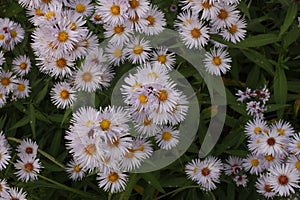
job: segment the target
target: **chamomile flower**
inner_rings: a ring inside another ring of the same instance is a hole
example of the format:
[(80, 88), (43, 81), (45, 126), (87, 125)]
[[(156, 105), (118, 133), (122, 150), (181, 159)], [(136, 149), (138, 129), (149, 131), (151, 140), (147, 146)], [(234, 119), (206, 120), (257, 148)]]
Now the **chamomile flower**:
[(22, 56), (19, 56), (15, 58), (14, 58), (12, 63), (13, 67), (12, 69), (17, 75), (22, 76), (26, 75), (29, 71), (31, 68), (31, 63), (29, 57), (25, 55), (20, 55)]
[(151, 63), (154, 65), (158, 65), (165, 68), (169, 70), (173, 69), (175, 62), (175, 54), (174, 52), (170, 53), (168, 53), (168, 48), (164, 47), (159, 47), (154, 50), (151, 57)]
[(126, 54), (128, 59), (134, 64), (139, 64), (143, 63), (147, 60), (149, 59), (150, 53), (150, 47), (151, 49), (150, 43), (149, 41), (144, 39), (137, 36), (131, 41), (127, 43), (125, 49), (124, 48), (124, 53)]
[(117, 46), (123, 45), (129, 41), (131, 37), (132, 33), (128, 23), (123, 23), (121, 24), (115, 24), (113, 25), (109, 24), (105, 24), (104, 27), (105, 30), (104, 35), (106, 38), (110, 38), (109, 42), (114, 45), (119, 45)]
[(68, 177), (75, 181), (79, 180), (83, 180), (82, 179), (85, 175), (85, 171), (80, 166), (73, 158), (71, 161), (67, 163), (66, 168), (66, 172), (68, 173)]
[(109, 63), (112, 65), (116, 66), (120, 66), (120, 64), (124, 63), (124, 62), (126, 58), (124, 51), (124, 49), (123, 45), (118, 45), (109, 43), (106, 48), (105, 51), (107, 55)]
[(279, 165), (283, 163), (284, 159), (285, 158), (281, 155), (276, 155), (274, 156), (270, 154), (265, 154), (267, 155), (261, 155), (262, 164), (264, 169), (268, 169), (276, 165)]
[(181, 32), (183, 27), (187, 25), (188, 24), (193, 24), (197, 22), (198, 22), (198, 18), (197, 14), (196, 14), (193, 12), (189, 10), (187, 11), (185, 11), (178, 14), (177, 19), (176, 21), (175, 19), (174, 25), (176, 29), (178, 29), (179, 32)]
[(300, 133), (296, 133), (298, 134), (294, 134), (290, 139), (290, 143), (289, 141), (288, 146), (289, 151), (296, 155), (299, 155), (300, 153)]
[(148, 0), (127, 0), (129, 4), (128, 11), (127, 10), (128, 16), (129, 17), (135, 17), (136, 15), (140, 18), (144, 17), (148, 12), (150, 8), (150, 4)]
[(222, 30), (220, 34), (226, 41), (230, 41), (234, 43), (241, 42), (239, 41), (244, 40), (245, 36), (247, 31), (245, 30), (246, 28), (246, 23), (244, 19), (237, 19), (233, 21), (227, 28), (223, 29)]
[(273, 198), (276, 194), (272, 189), (268, 179), (268, 176), (264, 175), (261, 175), (257, 180), (255, 185), (257, 189), (257, 192), (267, 198)]
[(233, 179), (237, 186), (239, 186), (246, 187), (248, 182), (248, 179), (246, 174), (240, 174), (242, 175), (237, 175), (233, 178), (235, 179)]
[(114, 25), (117, 24), (122, 24), (124, 23), (127, 16), (128, 4), (126, 3), (122, 0), (99, 0), (96, 2), (100, 5), (95, 7), (100, 11), (101, 15), (102, 13), (102, 18), (105, 23)]
[(22, 160), (17, 160), (15, 167), (17, 171), (15, 173), (18, 179), (25, 182), (35, 180), (38, 178), (37, 175), (40, 171), (42, 167), (40, 163), (38, 158), (30, 157), (24, 157), (20, 159)]
[(201, 49), (203, 47), (207, 44), (210, 37), (208, 34), (208, 27), (201, 22), (199, 21), (189, 24), (187, 24), (181, 28), (181, 29), (179, 33), (184, 43), (189, 49), (193, 49), (193, 48), (197, 49)]
[(200, 167), (201, 160), (199, 159), (193, 159), (192, 161), (187, 164), (186, 163), (185, 169), (185, 173), (186, 173), (188, 178), (194, 181), (197, 181), (198, 177), (198, 175)]
[(8, 193), (2, 194), (4, 195), (0, 197), (1, 200), (6, 200), (10, 199), (9, 200), (13, 199), (22, 200), (27, 200), (27, 194), (25, 191), (24, 193), (22, 188), (20, 189), (16, 187), (11, 187), (10, 189), (9, 187)]
[(119, 192), (125, 189), (126, 184), (127, 180), (127, 174), (123, 173), (119, 171), (111, 171), (106, 173), (100, 172), (97, 175), (97, 179), (99, 182), (99, 187), (104, 189), (104, 190), (108, 192), (115, 193)]
[(229, 156), (226, 160), (226, 162), (224, 164), (224, 171), (226, 175), (233, 176), (237, 175), (243, 168), (242, 165), (243, 161), (242, 158), (235, 156)]
[(177, 145), (179, 141), (179, 131), (174, 129), (173, 127), (165, 126), (163, 127), (162, 127), (161, 131), (159, 131), (155, 137), (156, 142), (161, 149), (169, 150)]
[(282, 137), (278, 135), (279, 134), (275, 131), (273, 130), (266, 134), (261, 135), (261, 145), (258, 146), (257, 152), (264, 155), (267, 154), (269, 154), (273, 156), (278, 155), (284, 155), (288, 152), (286, 152), (285, 142), (285, 138)]
[(270, 174), (268, 179), (271, 186), (271, 187), (275, 193), (281, 196), (288, 196), (291, 194), (295, 193), (295, 189), (300, 187), (299, 184), (299, 179), (300, 179), (298, 171), (289, 164), (284, 164), (282, 165), (277, 165), (269, 169)]
[(248, 137), (252, 137), (253, 138), (259, 136), (257, 135), (266, 134), (269, 132), (269, 129), (267, 125), (266, 121), (257, 118), (251, 121), (248, 121), (245, 127), (245, 132)]
[(86, 17), (90, 16), (93, 12), (94, 10), (94, 6), (92, 4), (91, 0), (70, 0), (70, 2), (66, 5), (69, 7), (75, 10), (75, 12), (82, 16)]
[(277, 133), (281, 136), (288, 138), (289, 136), (294, 135), (294, 130), (290, 123), (281, 119), (282, 120), (276, 121), (276, 122), (272, 124), (271, 129), (275, 131), (277, 131)]
[(37, 154), (37, 152), (38, 146), (36, 142), (31, 140), (30, 138), (25, 138), (27, 139), (23, 139), (19, 145), (18, 144), (16, 151), (17, 149), (18, 155), (20, 158), (29, 157), (35, 158)]
[[(154, 121), (147, 116), (148, 115), (142, 116), (140, 119), (139, 113), (134, 113), (132, 114), (134, 121), (135, 119), (135, 128), (140, 135), (146, 137), (150, 137), (156, 135), (157, 131), (158, 133), (160, 129), (160, 126), (153, 122)], [(142, 120), (142, 121), (139, 120), (143, 119)]]
[(24, 79), (20, 78), (19, 78), (15, 80), (17, 81), (16, 82), (15, 87), (13, 92), (13, 95), (17, 96), (15, 97), (17, 98), (21, 98), (21, 99), (29, 97), (29, 95), (31, 87), (29, 85), (29, 80)]
[(166, 24), (166, 20), (164, 18), (164, 13), (158, 9), (159, 8), (155, 6), (151, 6), (149, 11), (147, 11), (145, 18), (148, 22), (147, 27), (146, 25), (142, 31), (147, 35), (156, 35), (163, 31)]
[(252, 156), (251, 154), (246, 157), (248, 158), (243, 159), (243, 164), (242, 164), (245, 170), (249, 171), (251, 175), (252, 174), (256, 174), (257, 175), (263, 171), (263, 167), (261, 159), (261, 157), (253, 155)]
[(230, 70), (231, 67), (230, 64), (232, 61), (229, 54), (225, 49), (221, 48), (215, 49), (211, 49), (209, 53), (208, 52), (205, 54), (204, 65), (206, 69), (207, 72), (213, 75), (220, 76), (222, 75), (220, 74), (226, 74), (226, 72)]
[(235, 23), (238, 18), (239, 20), (239, 11), (237, 10), (235, 5), (218, 4), (218, 12), (216, 16), (212, 19), (212, 26), (216, 27), (217, 29), (226, 28), (230, 27), (233, 23)]
[(1, 70), (0, 73), (0, 90), (2, 90), (3, 92), (3, 90), (7, 93), (11, 92), (14, 89), (16, 81), (16, 77), (12, 72), (8, 71)]
[(72, 88), (70, 84), (66, 82), (59, 82), (55, 84), (51, 90), (51, 100), (53, 104), (59, 108), (60, 108), (64, 109), (69, 107), (73, 104), (76, 99), (76, 91)]
[(6, 179), (0, 179), (0, 200), (1, 198), (2, 197), (8, 195), (9, 187), (7, 183)]

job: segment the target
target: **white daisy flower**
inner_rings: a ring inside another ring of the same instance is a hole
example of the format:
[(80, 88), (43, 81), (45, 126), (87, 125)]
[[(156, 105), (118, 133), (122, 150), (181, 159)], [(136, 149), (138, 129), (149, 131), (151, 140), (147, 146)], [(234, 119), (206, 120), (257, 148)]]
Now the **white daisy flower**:
[(90, 62), (95, 64), (96, 65), (102, 65), (106, 63), (107, 61), (107, 55), (106, 55), (101, 47), (97, 47), (94, 51), (89, 53), (86, 57), (87, 62)]
[(295, 189), (300, 187), (299, 184), (299, 179), (300, 179), (298, 171), (289, 164), (284, 164), (282, 165), (277, 165), (272, 168), (269, 169), (269, 176), (268, 180), (270, 184), (273, 191), (281, 196), (288, 196), (294, 193), (295, 193)]
[(124, 190), (126, 186), (127, 178), (127, 174), (117, 171), (111, 171), (107, 173), (99, 172), (97, 175), (97, 179), (99, 182), (99, 187), (104, 189), (105, 191), (113, 193), (116, 193)]
[(279, 135), (287, 138), (292, 135), (294, 135), (294, 130), (290, 123), (281, 119), (280, 120), (275, 122), (276, 123), (273, 123), (270, 129), (278, 132)]
[(208, 52), (205, 54), (204, 65), (208, 73), (214, 75), (221, 76), (221, 74), (226, 74), (227, 71), (229, 71), (231, 67), (230, 64), (232, 61), (232, 60), (229, 54), (225, 49), (221, 48), (215, 49), (216, 48), (212, 49), (211, 49), (209, 53)]
[(24, 30), (19, 23), (18, 23), (11, 21), (8, 19), (8, 21), (6, 21), (7, 18), (4, 18), (2, 26), (0, 26), (4, 32), (5, 36), (2, 45), (3, 48), (9, 51), (13, 49), (14, 49), (15, 45), (21, 42), (24, 38), (25, 31)]
[(198, 179), (198, 175), (199, 173), (201, 160), (199, 159), (193, 159), (192, 161), (187, 164), (186, 163), (185, 169), (185, 173), (186, 173), (188, 178), (194, 181), (197, 181)]
[(110, 38), (109, 42), (114, 45), (122, 46), (130, 40), (133, 33), (131, 29), (130, 28), (128, 23), (124, 23), (120, 24), (113, 24), (115, 25), (109, 24), (105, 24), (104, 27), (105, 31), (104, 34), (105, 38)]
[(248, 182), (248, 180), (247, 175), (243, 174), (241, 175), (237, 175), (233, 178), (235, 179), (233, 179), (237, 186), (241, 186), (246, 187)]
[(125, 23), (128, 23), (131, 30), (135, 30), (136, 32), (143, 33), (143, 31), (146, 27), (147, 25), (148, 27), (149, 22), (148, 20), (144, 18), (140, 18), (136, 13), (135, 16), (132, 17), (128, 17), (128, 21)]
[(174, 66), (175, 62), (175, 54), (174, 52), (170, 53), (168, 53), (168, 48), (164, 47), (158, 47), (160, 48), (156, 48), (152, 53), (151, 60), (152, 65), (157, 65), (161, 67), (164, 67), (169, 70), (172, 70)]
[(229, 156), (226, 160), (226, 162), (224, 164), (224, 170), (225, 174), (229, 176), (233, 176), (233, 177), (238, 174), (239, 174), (239, 172), (243, 169), (242, 165), (243, 161), (242, 158), (235, 156)]
[(198, 21), (190, 24), (187, 24), (184, 26), (182, 28), (179, 32), (180, 35), (184, 43), (189, 49), (193, 49), (193, 48), (197, 49), (201, 49), (203, 47), (207, 44), (210, 37), (208, 34), (208, 27), (206, 26), (201, 22)]
[(135, 17), (136, 15), (140, 18), (144, 17), (148, 12), (150, 8), (150, 4), (148, 0), (127, 0), (129, 4), (128, 11), (127, 10), (128, 16), (129, 17)]
[(74, 126), (78, 127), (83, 126), (83, 127), (92, 128), (96, 126), (97, 126), (97, 119), (98, 111), (95, 109), (91, 107), (81, 107), (75, 112), (74, 112), (70, 121)]
[(276, 165), (279, 165), (283, 163), (284, 159), (284, 157), (280, 155), (276, 155), (274, 156), (270, 154), (266, 154), (268, 155), (261, 155), (262, 165), (263, 165), (263, 169), (268, 169)]
[(124, 51), (123, 45), (118, 45), (109, 43), (106, 48), (105, 51), (108, 58), (108, 60), (110, 64), (115, 66), (119, 66), (125, 62), (126, 57)]
[(68, 4), (65, 6), (67, 6), (75, 10), (75, 12), (79, 14), (81, 16), (87, 17), (91, 15), (94, 11), (94, 6), (92, 4), (91, 0), (70, 0)]
[(17, 162), (15, 165), (16, 170), (18, 170), (15, 173), (18, 179), (25, 182), (35, 180), (38, 178), (37, 174), (39, 173), (42, 167), (40, 163), (38, 158), (28, 157), (24, 157), (20, 159), (22, 160), (17, 160)]
[(273, 156), (278, 155), (284, 155), (288, 152), (286, 152), (285, 143), (284, 144), (285, 139), (283, 137), (279, 136), (277, 132), (273, 130), (267, 134), (265, 134), (261, 135), (261, 145), (258, 146), (258, 152), (261, 154), (266, 155), (264, 154), (269, 154)]
[(237, 19), (231, 23), (227, 28), (223, 29), (222, 30), (220, 34), (226, 41), (230, 41), (234, 43), (241, 42), (239, 41), (244, 40), (245, 36), (247, 31), (245, 30), (246, 28), (246, 21), (243, 19)]
[(259, 135), (263, 134), (267, 134), (269, 131), (269, 129), (267, 125), (267, 122), (261, 119), (255, 118), (257, 119), (255, 119), (251, 121), (249, 120), (246, 125), (245, 128), (245, 132), (248, 137), (253, 138), (257, 137)]
[(263, 166), (262, 162), (261, 157), (254, 155), (250, 154), (246, 157), (248, 158), (243, 159), (243, 163), (242, 166), (243, 166), (245, 170), (250, 172), (250, 174), (255, 174), (257, 175), (263, 171)]
[(100, 10), (98, 9), (100, 8), (96, 8), (94, 14), (91, 16), (90, 21), (95, 24), (102, 24), (104, 23), (102, 14)]
[(15, 86), (16, 81), (16, 77), (12, 72), (8, 71), (1, 70), (0, 73), (0, 90), (7, 92), (5, 93), (7, 94), (12, 91), (13, 91), (13, 90)]
[(180, 12), (177, 17), (178, 20), (175, 20), (174, 25), (176, 29), (180, 32), (182, 31), (182, 28), (188, 24), (193, 24), (198, 22), (198, 15), (190, 10), (188, 10), (186, 11)]
[(139, 114), (137, 113), (132, 115), (134, 120), (135, 120), (135, 128), (140, 135), (146, 137), (150, 137), (155, 135), (159, 132), (160, 128), (157, 124), (154, 123), (152, 119), (150, 119), (146, 116), (144, 117), (143, 115), (143, 120), (141, 123), (140, 120), (138, 117)]
[(129, 5), (122, 0), (99, 0), (96, 2), (100, 5), (96, 7), (101, 14), (102, 18), (105, 23), (114, 25), (117, 24), (122, 24), (124, 23), (126, 18), (127, 18), (127, 12)]
[(191, 9), (193, 5), (194, 0), (179, 0), (179, 5), (183, 6), (182, 7), (181, 9), (184, 11), (187, 10), (191, 10)]
[(20, 55), (22, 56), (19, 56), (15, 58), (14, 58), (12, 63), (13, 67), (12, 69), (17, 75), (22, 76), (26, 75), (29, 71), (31, 68), (31, 63), (29, 57), (25, 55)]
[(169, 126), (166, 126), (162, 127), (161, 131), (157, 133), (157, 134), (155, 137), (156, 142), (161, 149), (169, 150), (176, 146), (178, 144), (179, 140), (179, 131), (174, 129), (174, 128)]
[(239, 11), (237, 10), (235, 5), (218, 4), (218, 8), (219, 10), (217, 14), (212, 20), (212, 26), (217, 28), (218, 29), (231, 27), (231, 25), (235, 23), (240, 17), (239, 15)]
[(145, 38), (140, 39), (140, 37), (136, 36), (138, 37), (134, 37), (134, 39), (126, 44), (126, 48), (125, 46), (124, 52), (129, 60), (132, 61), (133, 64), (139, 64), (143, 63), (147, 60), (149, 59), (150, 55), (149, 53), (151, 48), (150, 43), (149, 41), (144, 39)]
[(18, 153), (18, 155), (20, 158), (29, 157), (35, 158), (37, 154), (38, 146), (36, 142), (31, 140), (30, 138), (25, 138), (27, 139), (23, 139), (19, 145), (18, 145), (16, 150)]
[(0, 200), (1, 198), (1, 197), (9, 195), (9, 192), (8, 194), (9, 190), (9, 187), (7, 183), (6, 179), (0, 179)]
[(288, 150), (292, 153), (296, 155), (299, 155), (300, 153), (300, 133), (296, 133), (298, 134), (294, 134), (291, 138), (290, 136), (290, 142), (286, 145), (288, 146)]
[(17, 98), (21, 98), (21, 99), (29, 97), (29, 95), (31, 87), (29, 85), (29, 80), (24, 79), (20, 78), (18, 78), (17, 80), (16, 78), (16, 82), (15, 87), (13, 93), (13, 95)]
[(164, 26), (166, 26), (166, 21), (164, 18), (164, 13), (158, 9), (159, 8), (155, 6), (151, 6), (149, 11), (147, 11), (145, 18), (148, 22), (147, 26), (145, 26), (143, 30), (141, 31), (147, 35), (156, 35), (160, 33), (164, 30)]
[(83, 180), (81, 179), (85, 176), (85, 172), (73, 158), (71, 161), (67, 163), (66, 168), (66, 172), (68, 173), (68, 177), (73, 180), (75, 181), (79, 180), (77, 181)]
[(72, 88), (70, 84), (66, 82), (59, 82), (55, 84), (51, 90), (51, 100), (53, 104), (59, 108), (60, 108), (64, 109), (69, 107), (75, 102), (76, 98), (76, 91)]
[(108, 154), (111, 159), (115, 159), (117, 160), (122, 159), (127, 152), (128, 154), (129, 150), (127, 150), (132, 148), (132, 138), (128, 136), (130, 135), (128, 134), (122, 134), (116, 136), (111, 140), (113, 141), (108, 140), (106, 143), (104, 148), (108, 150)]
[(214, 3), (209, 0), (194, 0), (192, 4), (192, 11), (196, 13), (202, 13), (201, 15), (201, 19), (205, 19), (207, 20), (214, 19), (217, 15), (219, 11), (219, 7), (218, 9), (217, 4), (218, 6), (217, 2)]
[(27, 193), (22, 191), (24, 190), (21, 187), (20, 189), (16, 187), (11, 187), (10, 189), (9, 187), (8, 193), (6, 193), (1, 197), (0, 198), (2, 200), (2, 199), (5, 200), (9, 200), (7, 199), (11, 200), (15, 199), (20, 200), (27, 200)]
[(255, 185), (257, 189), (257, 192), (267, 198), (273, 198), (276, 194), (272, 189), (268, 179), (268, 176), (264, 175), (261, 175), (257, 180)]
[(290, 155), (288, 158), (287, 163), (288, 163), (300, 172), (300, 156), (298, 155), (294, 156), (296, 155)]

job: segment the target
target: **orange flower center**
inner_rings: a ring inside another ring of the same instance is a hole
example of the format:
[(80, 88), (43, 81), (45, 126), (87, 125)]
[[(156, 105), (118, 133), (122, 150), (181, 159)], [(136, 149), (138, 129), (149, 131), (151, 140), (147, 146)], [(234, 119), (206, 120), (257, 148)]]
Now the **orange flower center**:
[(119, 175), (115, 172), (114, 172), (110, 174), (109, 173), (108, 180), (111, 182), (115, 182), (119, 179)]
[(219, 15), (218, 13), (218, 18), (222, 20), (225, 20), (228, 16), (228, 12), (226, 10), (222, 9), (221, 8)]
[(195, 28), (191, 30), (191, 34), (193, 38), (199, 38), (201, 35), (201, 33), (199, 29)]
[(168, 141), (172, 138), (172, 134), (171, 133), (166, 131), (167, 132), (163, 132), (162, 135), (162, 139), (166, 141)]
[(64, 89), (64, 91), (63, 89), (60, 93), (60, 97), (64, 100), (69, 99), (70, 94), (69, 91)]
[(62, 68), (66, 67), (67, 63), (66, 59), (62, 58), (61, 58), (57, 60), (56, 59), (56, 63), (57, 67), (62, 69)]
[(76, 11), (79, 13), (83, 13), (86, 9), (85, 5), (81, 3), (78, 3), (76, 6)]

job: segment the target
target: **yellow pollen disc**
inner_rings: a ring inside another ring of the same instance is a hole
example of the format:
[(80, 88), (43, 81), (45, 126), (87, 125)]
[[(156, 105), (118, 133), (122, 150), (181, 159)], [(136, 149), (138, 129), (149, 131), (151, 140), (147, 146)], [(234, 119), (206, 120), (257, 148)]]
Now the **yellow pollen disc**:
[(23, 62), (19, 65), (19, 68), (22, 70), (26, 70), (27, 68), (27, 63)]
[(142, 144), (140, 144), (138, 148), (135, 149), (135, 151), (144, 151), (144, 145)]
[(114, 32), (117, 34), (123, 33), (124, 31), (124, 27), (119, 25), (115, 27), (114, 28)]
[(147, 103), (147, 99), (148, 100), (146, 95), (142, 94), (139, 96), (139, 99), (140, 103), (144, 104)]
[(143, 52), (143, 47), (139, 45), (135, 45), (137, 46), (134, 46), (133, 51), (134, 53), (139, 55), (140, 54)]
[(24, 165), (25, 171), (30, 172), (32, 171), (34, 167), (32, 163), (27, 163)]
[(135, 9), (140, 5), (138, 0), (131, 0), (130, 2), (129, 0), (130, 7), (133, 9)]
[(144, 125), (147, 126), (151, 124), (153, 122), (149, 119), (148, 118), (147, 116), (144, 121)]
[(149, 20), (149, 26), (153, 26), (155, 22), (155, 18), (153, 16), (149, 15), (146, 19), (148, 22)]
[(167, 60), (166, 56), (164, 55), (159, 55), (157, 59), (160, 63), (165, 64)]
[(85, 124), (86, 127), (88, 127), (92, 125), (93, 124), (89, 119)]
[(237, 31), (237, 25), (232, 25), (229, 30), (229, 31), (231, 34), (235, 34)]
[(95, 144), (91, 144), (87, 145), (84, 149), (84, 152), (89, 155), (94, 155), (96, 152), (96, 148)]
[(217, 57), (213, 57), (213, 61), (214, 65), (218, 66), (221, 65), (222, 61), (220, 58), (221, 57), (215, 56)]
[(161, 101), (166, 101), (168, 98), (168, 94), (166, 90), (160, 90), (158, 96), (158, 100)]
[(127, 150), (129, 150), (125, 155), (126, 158), (133, 158), (134, 156), (134, 150), (130, 149)]
[(169, 132), (163, 132), (162, 135), (162, 139), (166, 141), (168, 141), (172, 138), (172, 134)]
[(25, 89), (25, 85), (23, 84), (18, 84), (17, 89), (18, 91), (23, 92)]
[(194, 174), (197, 172), (197, 168), (195, 168), (192, 170)]
[(222, 9), (221, 8), (219, 15), (218, 13), (218, 18), (222, 20), (225, 20), (228, 16), (228, 12), (226, 10)]
[(16, 38), (17, 36), (17, 32), (15, 30), (11, 30), (10, 33), (10, 34), (12, 38)]
[(61, 33), (60, 31), (57, 38), (59, 42), (65, 42), (69, 39), (67, 38), (69, 37), (67, 32), (63, 31)]
[(85, 5), (80, 3), (79, 2), (76, 6), (76, 8), (75, 8), (78, 13), (83, 13), (86, 9)]
[(4, 35), (2, 34), (0, 34), (0, 40), (4, 40)]
[(68, 90), (62, 90), (60, 93), (60, 97), (64, 100), (69, 99), (70, 94)]
[(45, 15), (46, 20), (50, 20), (49, 19), (56, 16), (54, 12), (52, 11), (48, 11)]
[(269, 162), (274, 160), (274, 157), (271, 155), (266, 155), (265, 158), (268, 162), (269, 160)]
[(8, 86), (10, 83), (11, 82), (9, 78), (5, 77), (4, 76), (1, 80), (1, 84), (4, 86)]
[(297, 148), (300, 149), (300, 140), (297, 144)]
[(296, 169), (300, 171), (300, 161), (298, 160), (295, 164)]
[(110, 127), (111, 121), (110, 121), (107, 119), (103, 119), (100, 123), (100, 128), (104, 131), (108, 130)]
[(211, 4), (209, 4), (209, 1), (205, 1), (207, 2), (202, 3), (203, 8), (207, 9), (211, 8)]
[(253, 132), (256, 134), (260, 134), (262, 130), (260, 127), (255, 127)]
[(121, 49), (117, 48), (116, 48), (113, 53), (113, 56), (116, 58), (118, 58), (122, 56), (122, 54), (123, 54)]
[(150, 77), (154, 77), (156, 79), (159, 77), (157, 73), (155, 72), (150, 72), (152, 73), (148, 73), (149, 78)]
[(114, 172), (110, 174), (109, 173), (108, 180), (111, 182), (115, 182), (119, 179), (119, 175), (115, 172)]
[(120, 7), (117, 5), (113, 5), (111, 8), (111, 13), (114, 15), (119, 15), (120, 13)]
[(67, 63), (66, 59), (62, 58), (61, 58), (57, 60), (56, 59), (56, 64), (58, 68), (62, 68), (66, 67)]
[(96, 21), (100, 21), (101, 20), (101, 16), (98, 14), (97, 13), (94, 17), (95, 22)]
[(285, 130), (281, 128), (280, 129), (279, 127), (278, 132), (280, 135), (285, 135)]
[(191, 23), (191, 19), (186, 19), (185, 22), (189, 24)]
[(199, 38), (201, 35), (201, 33), (199, 29), (197, 28), (195, 28), (190, 31), (192, 32), (190, 32), (192, 37), (195, 38)]
[(75, 165), (74, 167), (74, 171), (78, 173), (82, 170), (81, 169), (79, 165)]
[(92, 79), (92, 74), (89, 72), (84, 72), (86, 73), (82, 74), (82, 80), (85, 82), (90, 82)]
[(39, 17), (45, 15), (41, 12), (40, 8), (36, 8), (38, 9), (35, 9), (35, 15)]
[(257, 167), (259, 165), (259, 161), (257, 159), (253, 159), (252, 161), (251, 159), (251, 165), (255, 167)]

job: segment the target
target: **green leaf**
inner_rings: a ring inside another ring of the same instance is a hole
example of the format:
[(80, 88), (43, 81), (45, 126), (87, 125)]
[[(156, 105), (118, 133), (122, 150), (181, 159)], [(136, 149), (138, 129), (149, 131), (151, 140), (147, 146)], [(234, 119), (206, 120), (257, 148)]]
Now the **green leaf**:
[(49, 154), (50, 154), (55, 157), (56, 157), (61, 149), (60, 150), (61, 144), (62, 134), (60, 130), (59, 130), (54, 133), (53, 134), (51, 139), (52, 139), (50, 148), (49, 149)]
[(35, 109), (32, 103), (31, 105), (30, 103), (29, 108), (29, 112), (30, 124), (33, 136), (33, 139), (36, 139), (36, 120), (35, 113)]
[(250, 36), (248, 37), (244, 40), (236, 44), (235, 47), (240, 48), (257, 47), (263, 46), (269, 44), (275, 43), (279, 41), (279, 39), (277, 35), (272, 33), (268, 33), (266, 34), (261, 34), (253, 36)]
[(44, 99), (48, 92), (48, 82), (44, 87), (38, 94), (36, 97), (35, 102), (37, 104), (38, 104)]
[(251, 19), (250, 12), (249, 13), (249, 8), (247, 6), (246, 2), (242, 1), (238, 4), (239, 11), (240, 10), (250, 19)]
[(138, 174), (130, 174), (129, 176), (129, 180), (126, 186), (126, 188), (124, 192), (122, 194), (123, 200), (129, 200), (130, 197), (133, 189), (139, 179), (139, 178)]
[(26, 116), (24, 117), (8, 129), (8, 131), (10, 131), (16, 129), (25, 125), (29, 123), (30, 121), (30, 120), (29, 116)]
[(300, 28), (298, 27), (296, 27), (292, 29), (285, 35), (284, 34), (283, 43), (283, 48), (285, 48), (285, 49), (295, 42), (300, 36)]
[[(284, 69), (280, 68), (282, 67), (277, 67), (276, 72), (275, 70), (274, 82), (273, 87), (274, 85), (274, 98), (276, 103), (279, 104), (285, 104), (287, 99), (287, 81)], [(283, 113), (282, 110), (279, 112), (278, 113), (279, 117), (281, 117)]]
[(145, 173), (141, 175), (144, 180), (145, 180), (157, 190), (162, 193), (166, 193), (165, 192), (163, 188), (158, 180), (153, 173)]
[(0, 16), (2, 16), (10, 18), (19, 13), (24, 9), (17, 3), (12, 1), (11, 0), (9, 4), (3, 4), (6, 5), (2, 7), (0, 11)]
[(266, 71), (271, 75), (274, 75), (274, 72), (272, 64), (269, 61), (265, 56), (258, 52), (254, 50), (250, 49), (244, 49), (246, 50), (241, 50), (242, 52), (247, 58)]
[(72, 108), (71, 110), (70, 108), (66, 110), (62, 120), (61, 123), (61, 127), (62, 127), (64, 123), (65, 123), (69, 116), (72, 112)]
[(288, 7), (287, 12), (284, 23), (283, 24), (280, 29), (279, 37), (281, 37), (288, 29), (293, 22), (297, 14), (297, 9), (298, 11), (297, 4), (298, 3), (293, 3)]

